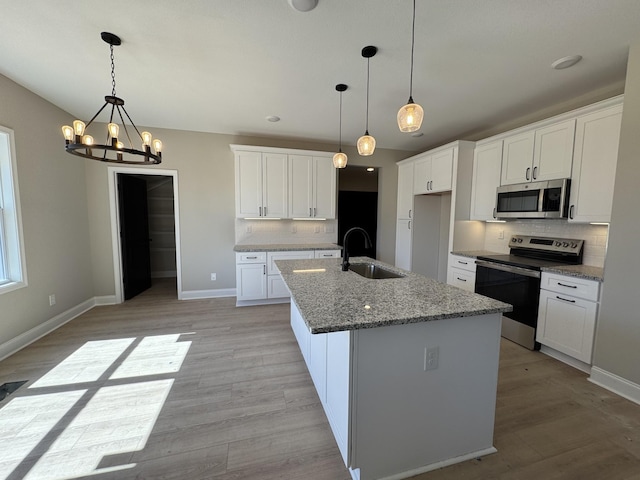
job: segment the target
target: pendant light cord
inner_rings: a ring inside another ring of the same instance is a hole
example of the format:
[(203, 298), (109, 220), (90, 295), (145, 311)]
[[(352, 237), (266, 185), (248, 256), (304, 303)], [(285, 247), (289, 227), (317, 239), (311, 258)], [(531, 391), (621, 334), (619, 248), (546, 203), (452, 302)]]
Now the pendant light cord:
[(370, 75), (369, 71), (370, 59), (368, 56), (367, 61), (367, 91), (366, 96), (367, 94), (366, 107), (366, 122), (365, 135), (369, 135), (368, 128), (369, 105), (369, 83)]
[(339, 111), (339, 152), (341, 152), (341, 133), (342, 113), (342, 90), (340, 93), (340, 99), (339, 106), (340, 104)]
[(411, 58), (410, 81), (410, 92), (409, 103), (413, 103), (412, 94), (413, 75), (414, 61), (414, 55), (415, 33), (415, 18), (416, 4), (416, 0), (413, 0), (413, 8), (412, 29), (412, 33), (411, 54)]

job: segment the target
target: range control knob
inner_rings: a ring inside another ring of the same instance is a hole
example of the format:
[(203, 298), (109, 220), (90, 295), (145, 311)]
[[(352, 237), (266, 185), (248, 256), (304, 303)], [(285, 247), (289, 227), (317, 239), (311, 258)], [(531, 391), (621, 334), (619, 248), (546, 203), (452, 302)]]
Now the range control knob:
[(523, 239), (522, 238), (518, 238), (518, 243), (522, 243), (523, 241)]
[(555, 243), (556, 248), (557, 247), (561, 246), (561, 242), (557, 241)]
[(512, 237), (511, 240), (511, 242), (515, 243), (517, 242), (517, 238), (516, 237)]
[(577, 248), (578, 245), (576, 244), (578, 243), (572, 242), (571, 244), (571, 248)]
[(562, 245), (564, 247), (568, 247), (569, 245), (569, 243), (567, 242), (563, 242)]

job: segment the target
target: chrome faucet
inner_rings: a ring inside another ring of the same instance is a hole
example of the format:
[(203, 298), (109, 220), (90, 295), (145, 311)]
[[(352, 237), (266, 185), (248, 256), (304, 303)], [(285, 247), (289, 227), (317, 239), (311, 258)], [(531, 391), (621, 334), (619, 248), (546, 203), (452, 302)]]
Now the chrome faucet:
[(363, 228), (359, 227), (353, 227), (346, 232), (343, 238), (343, 252), (342, 271), (347, 271), (349, 267), (348, 239), (351, 233), (357, 231), (361, 232), (364, 236), (365, 240), (365, 248), (371, 248), (372, 244), (371, 240), (367, 232)]

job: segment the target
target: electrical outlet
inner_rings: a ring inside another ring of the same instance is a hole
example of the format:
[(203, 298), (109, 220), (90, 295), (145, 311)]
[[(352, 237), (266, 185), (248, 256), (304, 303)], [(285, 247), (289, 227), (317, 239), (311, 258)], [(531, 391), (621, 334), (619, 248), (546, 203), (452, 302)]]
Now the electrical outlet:
[(504, 230), (499, 230), (498, 233), (498, 239), (504, 239)]
[(56, 303), (56, 299), (55, 294), (51, 294), (50, 296), (49, 294), (49, 304), (50, 306), (54, 306)]
[(295, 225), (291, 225), (291, 233), (297, 233), (297, 226)]
[(211, 273), (211, 281), (216, 281), (217, 279), (217, 274), (215, 273)]
[(424, 352), (424, 371), (433, 370), (438, 369), (439, 357), (439, 346), (429, 348), (425, 347)]
[(315, 227), (314, 225), (314, 232), (316, 233), (320, 233), (320, 226), (316, 225)]
[(251, 225), (247, 225), (245, 230), (248, 234), (252, 233), (252, 227)]

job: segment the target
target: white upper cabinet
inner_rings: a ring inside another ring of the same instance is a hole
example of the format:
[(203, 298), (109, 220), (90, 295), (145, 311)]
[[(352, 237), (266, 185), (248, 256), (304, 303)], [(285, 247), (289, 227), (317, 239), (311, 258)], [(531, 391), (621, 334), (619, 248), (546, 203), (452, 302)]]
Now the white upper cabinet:
[(610, 222), (621, 124), (623, 106), (619, 104), (606, 109), (578, 117), (576, 129), (575, 149), (570, 196), (569, 222)]
[(571, 171), (575, 130), (575, 118), (532, 130), (523, 132), (504, 138), (501, 185), (505, 185), (528, 182), (567, 178), (571, 177)]
[(331, 158), (302, 155), (289, 155), (289, 208), (290, 216), (294, 218), (317, 218), (334, 219), (336, 215), (336, 172)]
[(481, 145), (476, 145), (474, 153), (471, 208), (470, 220), (492, 220), (494, 217), (494, 211), (496, 200), (496, 189), (500, 185), (502, 158), (503, 142), (501, 140)]
[(235, 151), (236, 161), (235, 165), (236, 197), (236, 216), (242, 218), (252, 217), (261, 218), (287, 218), (287, 156), (281, 154), (263, 153), (252, 151)]
[(451, 190), (452, 186), (454, 148), (449, 148), (415, 160), (414, 165), (414, 173), (413, 194), (423, 194), (436, 193)]
[(414, 198), (413, 191), (414, 163), (410, 162), (408, 163), (400, 164), (398, 167), (398, 181), (397, 204), (397, 219), (408, 219), (412, 218), (413, 210), (413, 202)]

